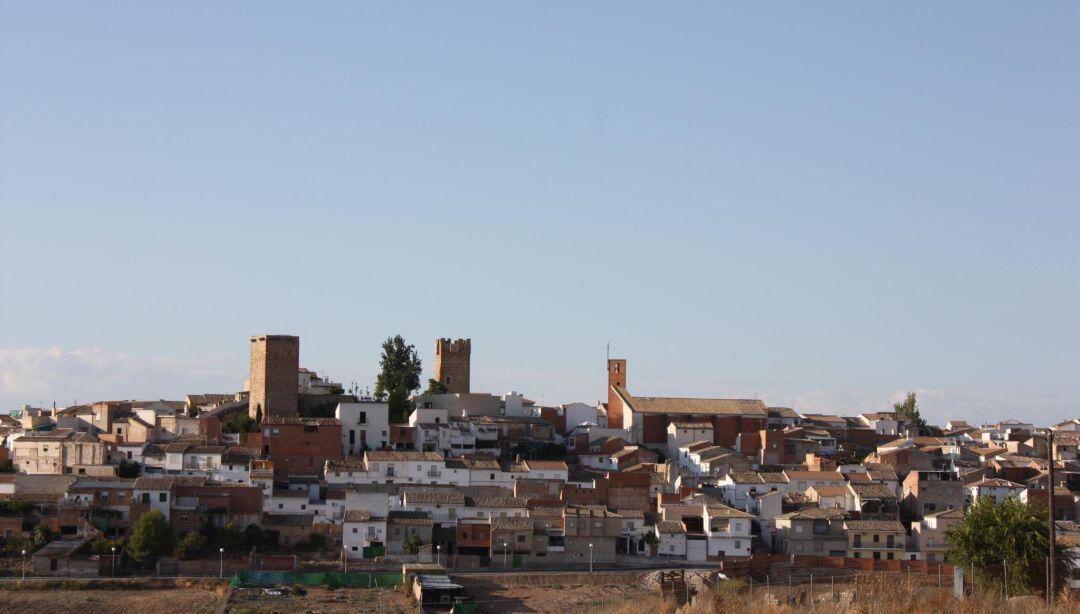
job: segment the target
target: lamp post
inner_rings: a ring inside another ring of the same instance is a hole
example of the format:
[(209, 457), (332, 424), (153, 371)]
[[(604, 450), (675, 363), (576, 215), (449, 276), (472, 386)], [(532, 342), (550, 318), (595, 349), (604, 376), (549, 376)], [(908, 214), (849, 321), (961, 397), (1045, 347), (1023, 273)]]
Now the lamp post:
[(223, 579), (223, 561), (224, 547), (219, 547), (219, 579)]
[(115, 578), (116, 547), (111, 547), (112, 559), (112, 577)]
[(27, 552), (24, 548), (21, 552), (22, 558), (22, 580), (25, 580), (26, 574), (26, 556)]
[(589, 542), (589, 568), (590, 574), (593, 573), (593, 544)]
[(506, 568), (507, 564), (507, 543), (504, 539), (502, 542), (503, 550), (504, 558), (503, 556), (504, 562), (504, 568)]
[(441, 566), (441, 544), (436, 546), (437, 554), (437, 564)]
[(348, 550), (347, 546), (343, 546), (342, 550), (343, 554), (343, 567), (344, 573), (348, 574), (347, 573), (347, 550)]

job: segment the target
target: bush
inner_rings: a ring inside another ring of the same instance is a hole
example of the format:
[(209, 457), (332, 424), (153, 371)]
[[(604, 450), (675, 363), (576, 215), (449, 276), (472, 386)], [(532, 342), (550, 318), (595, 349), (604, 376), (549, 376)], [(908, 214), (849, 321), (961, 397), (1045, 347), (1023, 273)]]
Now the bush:
[(189, 560), (204, 558), (210, 554), (210, 546), (208, 540), (200, 533), (193, 531), (184, 536), (179, 542), (177, 546), (177, 553), (180, 559)]
[(420, 537), (417, 534), (413, 533), (406, 539), (403, 545), (403, 550), (404, 554), (411, 555), (417, 554), (422, 544)]

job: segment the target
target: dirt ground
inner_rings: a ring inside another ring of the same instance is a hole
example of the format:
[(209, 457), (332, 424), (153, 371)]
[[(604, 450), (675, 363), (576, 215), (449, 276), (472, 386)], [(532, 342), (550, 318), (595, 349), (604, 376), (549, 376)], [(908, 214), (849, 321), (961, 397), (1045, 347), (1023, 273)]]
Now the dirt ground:
[(13, 613), (44, 614), (56, 614), (62, 612), (77, 612), (84, 614), (103, 612), (122, 612), (126, 614), (170, 614), (175, 613), (212, 614), (220, 604), (220, 597), (212, 591), (193, 588), (179, 588), (166, 590), (26, 590), (0, 592), (0, 611)]
[[(268, 590), (261, 588), (241, 588), (237, 587), (230, 598), (226, 611), (233, 614), (262, 614), (302, 612), (311, 612), (315, 614), (353, 614), (360, 612), (375, 614), (403, 614), (416, 611), (416, 607), (402, 591), (397, 589), (382, 589), (352, 588), (330, 589), (318, 587), (302, 589), (302, 593), (294, 588), (282, 588)], [(283, 594), (271, 594), (274, 590)]]
[(635, 584), (607, 585), (506, 586), (484, 582), (468, 582), (467, 591), (479, 604), (481, 612), (494, 614), (527, 613), (603, 612), (613, 610), (620, 606), (647, 597), (649, 593)]

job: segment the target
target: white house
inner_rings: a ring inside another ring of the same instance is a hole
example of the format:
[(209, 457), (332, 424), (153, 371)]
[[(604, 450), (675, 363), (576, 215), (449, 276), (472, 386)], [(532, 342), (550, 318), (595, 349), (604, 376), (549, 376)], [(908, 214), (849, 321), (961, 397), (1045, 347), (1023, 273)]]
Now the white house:
[(364, 557), (363, 549), (370, 546), (385, 546), (387, 526), (386, 516), (374, 515), (371, 511), (362, 509), (351, 509), (346, 511), (343, 522), (342, 537), (343, 546), (349, 559), (360, 559)]
[(1018, 497), (1026, 490), (1026, 486), (1006, 480), (997, 478), (991, 478), (966, 486), (967, 496), (967, 504), (970, 505), (980, 498), (989, 497), (993, 499), (996, 505), (1001, 505), (1005, 499), (1011, 496)]
[(389, 416), (388, 403), (374, 400), (364, 400), (357, 402), (340, 402), (335, 410), (335, 418), (341, 421), (342, 448), (346, 456), (362, 454), (366, 450), (388, 448), (389, 438)]
[(657, 555), (662, 558), (672, 558), (685, 559), (687, 554), (686, 535), (686, 528), (683, 522), (678, 520), (665, 520), (656, 522), (655, 533), (659, 540)]
[(718, 504), (704, 506), (703, 521), (708, 537), (707, 552), (710, 557), (719, 556), (732, 557), (749, 557), (751, 551), (752, 527), (753, 515), (728, 506)]
[(673, 421), (667, 427), (667, 453), (669, 458), (678, 458), (680, 454), (680, 446), (701, 441), (711, 442), (714, 440), (713, 427), (711, 423), (697, 422)]

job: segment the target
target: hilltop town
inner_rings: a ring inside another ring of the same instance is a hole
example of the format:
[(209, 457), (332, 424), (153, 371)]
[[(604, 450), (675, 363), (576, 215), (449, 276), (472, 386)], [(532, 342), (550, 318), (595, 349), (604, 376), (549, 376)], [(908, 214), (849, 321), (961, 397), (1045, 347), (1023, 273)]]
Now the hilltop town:
[(852, 415), (809, 413), (755, 399), (657, 397), (635, 387), (628, 359), (612, 358), (596, 381), (604, 400), (547, 406), (512, 391), (501, 395), (471, 390), (471, 339), (436, 339), (435, 375), (427, 390), (410, 395), (407, 416), (395, 420), (388, 395), (360, 394), (300, 366), (299, 337), (284, 335), (252, 336), (250, 377), (240, 392), (193, 393), (180, 400), (116, 400), (64, 407), (23, 407), (0, 419), (0, 538), (5, 552), (20, 561), (22, 576), (104, 576), (136, 572), (130, 542), (142, 516), (157, 513), (171, 535), (169, 550), (150, 557), (158, 574), (228, 575), (323, 565), (322, 569), (391, 570), (417, 564), (428, 594), (460, 597), (462, 587), (445, 575), (448, 570), (578, 570), (710, 566), (736, 573), (752, 561), (841, 561), (826, 565), (940, 573), (949, 548), (945, 534), (977, 499), (1051, 502), (1061, 544), (1080, 545), (1076, 519), (1080, 501), (1080, 419), (1044, 426), (1015, 420), (980, 425), (958, 420), (935, 426), (883, 407)]

